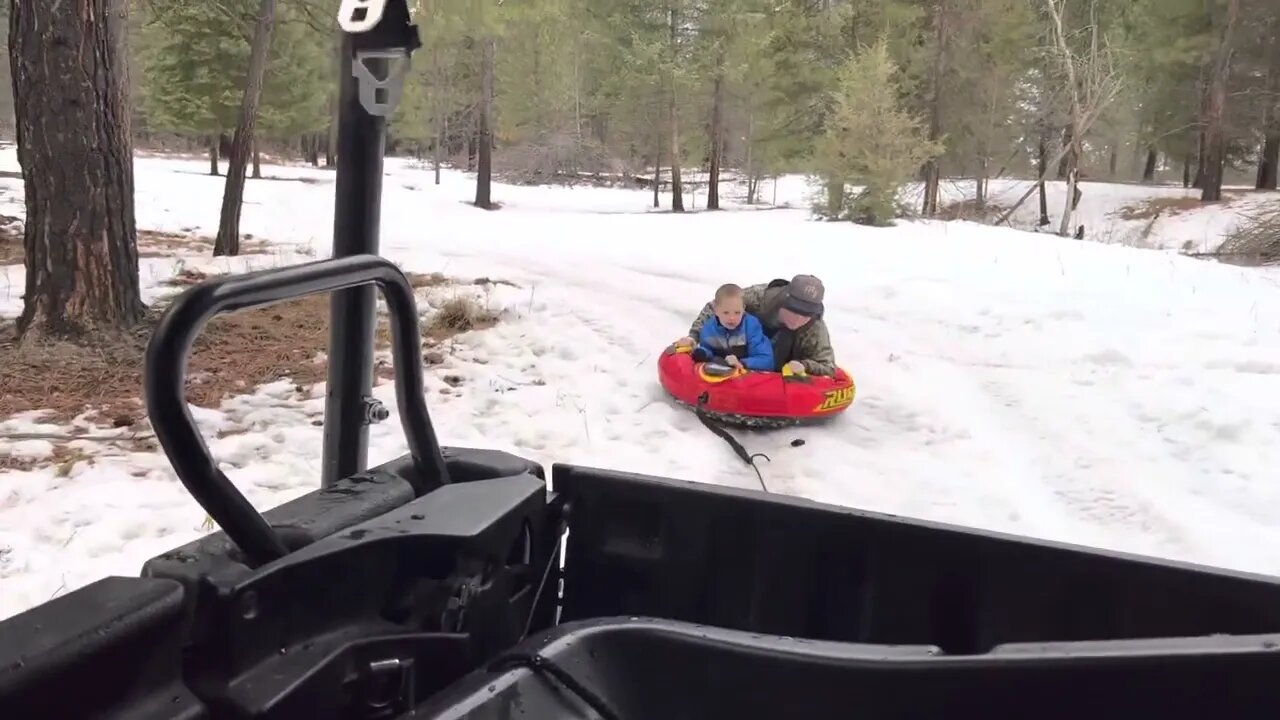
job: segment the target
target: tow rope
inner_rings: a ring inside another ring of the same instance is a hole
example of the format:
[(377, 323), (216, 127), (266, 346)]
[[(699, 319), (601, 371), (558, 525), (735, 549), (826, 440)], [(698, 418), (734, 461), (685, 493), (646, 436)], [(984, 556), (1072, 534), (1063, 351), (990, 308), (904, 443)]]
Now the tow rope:
[(705, 391), (698, 397), (698, 404), (693, 408), (696, 415), (705, 427), (728, 443), (736, 455), (751, 467), (755, 472), (762, 489), (766, 492), (770, 492), (756, 463), (755, 458), (762, 457), (767, 461), (771, 462), (769, 456), (763, 453), (750, 454), (745, 448), (729, 431), (715, 421), (703, 408), (709, 400), (709, 393)]

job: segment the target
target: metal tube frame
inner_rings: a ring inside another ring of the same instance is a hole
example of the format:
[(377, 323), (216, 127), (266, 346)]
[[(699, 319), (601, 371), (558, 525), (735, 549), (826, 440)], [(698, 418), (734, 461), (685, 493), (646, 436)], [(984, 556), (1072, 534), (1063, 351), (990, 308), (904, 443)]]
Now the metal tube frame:
[[(368, 0), (353, 4), (365, 6), (359, 22), (342, 19), (352, 3), (344, 2), (339, 14), (342, 34), (333, 249), (333, 258), (364, 254), (378, 254), (386, 117), (396, 106), (411, 53), (421, 45), (416, 26), (411, 24), (406, 0)], [(321, 487), (330, 487), (341, 479), (367, 469), (368, 426), (372, 419), (373, 359), (376, 323), (374, 287), (366, 285), (333, 292), (330, 303), (330, 332), (321, 475)], [(377, 19), (369, 25), (370, 14)]]
[(144, 377), (144, 393), (147, 411), (158, 440), (183, 484), (253, 564), (260, 565), (287, 555), (286, 543), (220, 470), (198, 430), (184, 397), (186, 365), (193, 343), (207, 322), (217, 314), (267, 305), (312, 294), (378, 285), (384, 294), (390, 312), (397, 402), (416, 476), (411, 481), (419, 497), (449, 482), (448, 472), (425, 404), (419, 328), (413, 288), (404, 274), (391, 261), (367, 254), (212, 279), (191, 288), (173, 300), (148, 344)]

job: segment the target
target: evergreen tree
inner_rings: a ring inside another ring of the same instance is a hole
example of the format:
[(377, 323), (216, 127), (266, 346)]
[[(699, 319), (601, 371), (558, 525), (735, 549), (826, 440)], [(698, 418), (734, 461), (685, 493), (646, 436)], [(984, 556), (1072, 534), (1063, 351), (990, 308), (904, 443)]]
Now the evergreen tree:
[[(928, 140), (924, 120), (905, 111), (900, 96), (900, 84), (895, 75), (898, 70), (890, 56), (887, 43), (882, 41), (863, 50), (838, 70), (832, 97), (832, 112), (823, 135), (819, 140), (814, 166), (830, 190), (825, 203), (817, 208), (819, 214), (830, 219), (840, 218), (871, 225), (888, 224), (897, 214), (897, 192), (923, 162), (941, 153), (941, 143)], [(850, 184), (863, 186), (854, 193), (848, 189)]]

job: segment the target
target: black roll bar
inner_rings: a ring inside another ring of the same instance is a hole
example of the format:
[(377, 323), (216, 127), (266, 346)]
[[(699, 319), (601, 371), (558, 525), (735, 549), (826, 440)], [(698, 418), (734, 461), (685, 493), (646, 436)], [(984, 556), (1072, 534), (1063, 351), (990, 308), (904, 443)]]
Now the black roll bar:
[(187, 360), (196, 337), (210, 319), (220, 313), (269, 305), (296, 298), (374, 284), (380, 288), (389, 308), (397, 406), (415, 468), (414, 491), (419, 496), (450, 482), (439, 443), (425, 404), (418, 315), (412, 286), (400, 268), (380, 256), (362, 254), (208, 280), (181, 293), (165, 311), (147, 347), (143, 382), (147, 413), (160, 444), (183, 484), (250, 561), (259, 565), (284, 556), (289, 552), (278, 534), (219, 469), (194, 422), (184, 395)]

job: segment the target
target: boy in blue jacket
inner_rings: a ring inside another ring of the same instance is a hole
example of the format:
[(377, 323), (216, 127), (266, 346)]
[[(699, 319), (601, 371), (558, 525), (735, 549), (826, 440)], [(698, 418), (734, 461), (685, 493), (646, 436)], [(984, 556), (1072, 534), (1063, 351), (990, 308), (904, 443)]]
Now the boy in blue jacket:
[(704, 323), (699, 332), (698, 343), (693, 352), (695, 360), (722, 359), (726, 364), (751, 370), (768, 372), (774, 369), (773, 345), (766, 335), (758, 318), (745, 312), (743, 290), (739, 285), (729, 283), (717, 288), (712, 305), (715, 314)]

